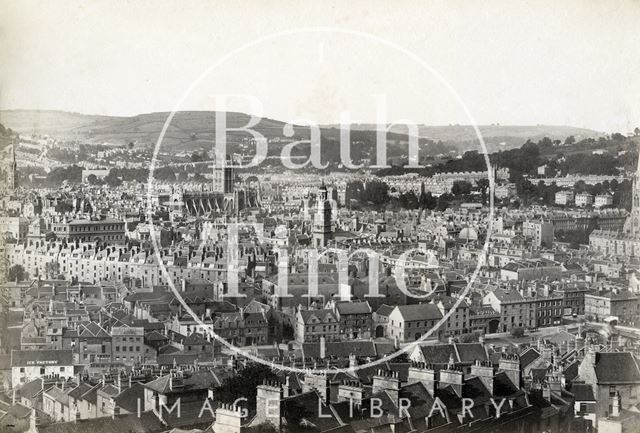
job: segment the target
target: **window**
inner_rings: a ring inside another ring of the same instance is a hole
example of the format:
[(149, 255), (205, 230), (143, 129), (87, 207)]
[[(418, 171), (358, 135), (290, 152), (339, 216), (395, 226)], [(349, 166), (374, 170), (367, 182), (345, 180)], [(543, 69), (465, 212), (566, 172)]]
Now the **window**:
[(616, 393), (616, 386), (612, 385), (610, 386), (609, 387), (609, 395), (610, 397), (614, 397)]

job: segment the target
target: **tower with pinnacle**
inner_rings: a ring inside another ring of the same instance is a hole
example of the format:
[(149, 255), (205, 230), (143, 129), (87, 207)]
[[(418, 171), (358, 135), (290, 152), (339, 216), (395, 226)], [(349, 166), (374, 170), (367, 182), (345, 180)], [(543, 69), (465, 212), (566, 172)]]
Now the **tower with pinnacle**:
[(11, 146), (11, 153), (9, 157), (9, 163), (7, 167), (6, 174), (6, 188), (10, 191), (14, 191), (16, 187), (16, 179), (17, 165), (15, 151), (15, 142)]
[(640, 238), (640, 183), (640, 153), (639, 155), (639, 160), (635, 175), (634, 175), (632, 191), (632, 207), (631, 212), (625, 224), (624, 230), (626, 234), (636, 238)]
[(314, 217), (313, 230), (313, 245), (316, 247), (326, 247), (331, 239), (333, 238), (332, 223), (332, 205), (330, 200), (329, 200), (327, 188), (323, 182), (318, 192), (316, 212)]

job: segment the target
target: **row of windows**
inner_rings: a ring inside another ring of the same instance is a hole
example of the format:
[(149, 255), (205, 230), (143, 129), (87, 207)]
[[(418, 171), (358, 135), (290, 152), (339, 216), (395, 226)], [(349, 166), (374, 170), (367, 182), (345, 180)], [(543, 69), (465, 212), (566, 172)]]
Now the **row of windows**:
[[(124, 356), (122, 358), (118, 356), (117, 356), (115, 358), (116, 361), (121, 361), (119, 360), (126, 361), (128, 357)], [(136, 358), (132, 356), (128, 359), (131, 361), (135, 361), (136, 359)]]
[[(538, 307), (548, 307), (559, 306), (563, 305), (561, 300), (556, 300), (558, 301), (549, 301), (541, 302)], [(509, 304), (502, 306), (504, 307), (504, 311), (512, 310), (521, 311), (522, 313), (523, 307), (524, 306), (520, 305), (507, 305)]]
[(141, 337), (114, 337), (113, 340), (116, 341), (120, 341), (124, 342), (128, 341), (133, 342), (139, 342), (141, 341)]
[[(422, 322), (418, 321), (415, 323), (415, 327), (418, 328), (423, 327), (434, 326), (436, 322), (437, 321), (429, 321), (431, 322), (426, 321)], [(391, 320), (391, 326), (400, 326), (402, 322), (398, 322), (397, 325), (394, 320)], [(407, 327), (408, 328), (412, 328), (412, 326), (414, 322), (405, 322)], [(463, 314), (463, 321), (465, 320), (465, 316)]]
[(365, 325), (369, 324), (369, 320), (365, 319), (350, 319), (352, 320), (347, 320), (341, 321), (343, 324), (355, 326), (361, 325)]
[[(42, 367), (40, 369), (40, 374), (43, 375), (45, 374), (45, 369), (46, 368)], [(63, 366), (58, 368), (61, 373), (64, 372), (65, 372), (65, 367)], [(21, 367), (20, 369), (20, 373), (25, 373), (25, 367)]]
[[(122, 346), (122, 352), (126, 352), (127, 350), (127, 346)], [(115, 346), (115, 351), (118, 352), (120, 351), (120, 346)], [(134, 346), (129, 346), (129, 351), (132, 352), (134, 351)], [(140, 346), (135, 346), (135, 351), (138, 352), (140, 351)]]
[[(335, 330), (335, 331), (339, 330), (337, 325), (323, 325), (322, 327), (322, 331), (327, 331), (327, 330), (331, 331)], [(320, 327), (321, 326), (308, 326), (310, 325), (306, 326), (306, 331), (309, 332), (318, 332)]]
[(91, 241), (95, 238), (99, 238), (105, 240), (111, 240), (116, 241), (125, 239), (123, 235), (101, 235), (99, 236), (95, 234), (92, 235), (85, 236), (70, 238), (72, 239), (76, 239), (84, 242), (87, 241)]
[[(425, 321), (424, 323), (422, 322), (415, 322), (415, 327), (418, 328), (428, 326), (434, 326), (436, 322), (434, 321), (429, 322)], [(412, 328), (413, 322), (406, 322), (407, 328)], [(464, 316), (463, 318), (463, 322), (465, 320)]]
[(87, 226), (70, 226), (71, 229), (70, 232), (73, 232), (102, 231), (123, 230), (124, 225), (121, 224), (117, 225), (109, 225)]
[(550, 316), (554, 315), (554, 311), (555, 311), (555, 316), (560, 316), (561, 314), (561, 310), (559, 309), (554, 309), (556, 310), (549, 310), (539, 311), (538, 313), (538, 317), (549, 316)]
[(557, 325), (561, 323), (560, 319), (554, 318), (545, 318), (540, 320), (540, 324), (547, 325)]

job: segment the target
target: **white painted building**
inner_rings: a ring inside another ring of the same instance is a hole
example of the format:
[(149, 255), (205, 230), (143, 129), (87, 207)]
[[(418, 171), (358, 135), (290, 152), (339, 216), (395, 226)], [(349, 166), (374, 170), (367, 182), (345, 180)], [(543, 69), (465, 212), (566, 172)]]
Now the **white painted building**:
[(555, 203), (558, 205), (567, 205), (571, 204), (574, 200), (574, 195), (572, 191), (558, 191), (555, 195)]
[(70, 378), (74, 377), (73, 357), (71, 350), (13, 350), (11, 353), (12, 386), (15, 387), (39, 378), (47, 376), (65, 378)]
[(596, 208), (600, 208), (613, 205), (613, 197), (609, 194), (604, 194), (596, 195), (594, 205)]
[(582, 193), (576, 194), (575, 201), (576, 206), (580, 207), (584, 207), (592, 205), (594, 201), (594, 198), (592, 194), (587, 193)]

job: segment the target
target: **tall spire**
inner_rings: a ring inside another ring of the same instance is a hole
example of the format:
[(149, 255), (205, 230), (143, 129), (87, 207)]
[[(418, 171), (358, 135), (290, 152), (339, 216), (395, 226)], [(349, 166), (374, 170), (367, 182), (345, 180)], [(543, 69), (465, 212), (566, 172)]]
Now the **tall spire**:
[(632, 205), (631, 212), (625, 224), (624, 230), (628, 233), (636, 237), (640, 236), (640, 184), (639, 186), (640, 178), (640, 153), (639, 151), (638, 164), (635, 175), (633, 176), (632, 183)]
[(16, 187), (16, 183), (17, 165), (15, 151), (15, 138), (11, 144), (11, 153), (8, 167), (6, 173), (6, 186), (9, 190), (13, 191)]

